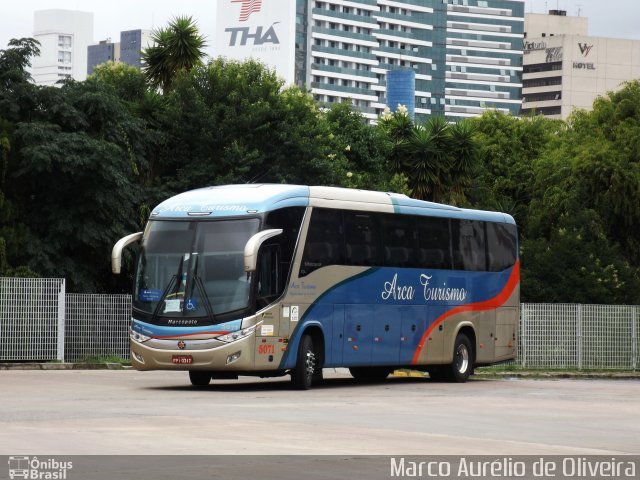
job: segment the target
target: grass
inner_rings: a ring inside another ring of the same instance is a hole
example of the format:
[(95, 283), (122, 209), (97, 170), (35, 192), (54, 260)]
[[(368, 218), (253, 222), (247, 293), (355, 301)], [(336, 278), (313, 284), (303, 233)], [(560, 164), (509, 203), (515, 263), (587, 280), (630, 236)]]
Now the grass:
[(117, 356), (104, 356), (95, 355), (91, 356), (88, 356), (74, 363), (98, 364), (113, 363), (123, 365), (130, 365), (131, 363), (129, 359), (125, 359)]

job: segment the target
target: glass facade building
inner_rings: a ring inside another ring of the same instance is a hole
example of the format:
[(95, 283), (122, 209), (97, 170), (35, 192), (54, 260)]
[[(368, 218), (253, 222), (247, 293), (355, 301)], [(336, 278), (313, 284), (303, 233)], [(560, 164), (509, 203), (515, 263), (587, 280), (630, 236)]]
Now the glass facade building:
[(524, 0), (297, 0), (296, 39), (296, 83), (309, 87), (317, 100), (326, 104), (350, 100), (368, 119), (375, 120), (387, 105), (387, 72), (411, 68), (415, 74), (414, 99), (416, 119), (436, 112), (450, 119), (479, 115), (487, 108), (518, 114), (521, 106), (523, 33), (524, 29)]

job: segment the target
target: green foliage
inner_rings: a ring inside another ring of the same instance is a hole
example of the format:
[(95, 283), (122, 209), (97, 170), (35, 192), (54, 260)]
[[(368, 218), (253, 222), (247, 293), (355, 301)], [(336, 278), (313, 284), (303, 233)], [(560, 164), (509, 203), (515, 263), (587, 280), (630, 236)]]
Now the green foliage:
[(390, 167), (407, 178), (412, 197), (441, 203), (462, 204), (466, 203), (466, 188), (471, 182), (471, 176), (477, 162), (479, 146), (475, 134), (475, 125), (464, 120), (456, 124), (450, 124), (441, 116), (431, 116), (424, 124), (414, 125), (405, 109), (399, 109), (395, 113), (385, 112), (378, 123), (380, 134), (385, 138), (390, 150)]
[(145, 74), (150, 84), (166, 93), (171, 89), (176, 76), (183, 72), (187, 72), (198, 66), (202, 65), (202, 61), (206, 44), (205, 37), (199, 34), (197, 26), (192, 17), (180, 16), (172, 19), (167, 27), (154, 31), (152, 37), (153, 45), (143, 51), (142, 60), (145, 66), (144, 68)]
[(495, 111), (491, 111), (471, 121), (476, 127), (479, 145), (479, 159), (468, 194), (469, 200), (478, 208), (501, 211), (511, 214), (516, 220), (522, 235), (526, 235), (529, 213), (529, 205), (533, 196), (534, 182), (534, 161), (550, 146), (552, 141), (564, 130), (564, 123), (541, 116), (518, 118)]
[[(152, 207), (170, 195), (193, 188), (226, 183), (275, 182), (330, 185), (406, 193), (421, 198), (477, 208), (503, 211), (514, 216), (519, 226), (522, 269), (521, 293), (524, 301), (640, 304), (640, 84), (634, 81), (596, 101), (592, 112), (578, 111), (566, 122), (539, 117), (517, 118), (497, 112), (486, 112), (482, 117), (451, 124), (436, 116), (417, 126), (402, 110), (394, 114), (386, 112), (374, 127), (346, 102), (321, 110), (307, 91), (285, 86), (275, 73), (256, 61), (239, 62), (217, 59), (204, 66), (201, 62), (204, 41), (190, 18), (179, 18), (156, 33), (157, 44), (147, 52), (148, 68), (144, 73), (126, 65), (109, 63), (98, 67), (85, 82), (67, 82), (58, 89), (31, 85), (27, 68), (39, 45), (32, 39), (13, 40), (6, 50), (0, 50), (0, 276), (66, 276), (70, 291), (129, 291), (131, 280), (125, 275), (116, 279), (108, 271), (111, 246), (121, 235), (142, 229)], [(131, 266), (131, 256), (125, 256), (125, 269)]]
[(217, 59), (205, 67), (201, 67), (179, 77), (167, 98), (168, 106), (165, 128), (170, 133), (162, 157), (159, 175), (162, 184), (171, 191), (179, 191), (208, 184), (264, 182), (269, 181), (299, 183), (307, 182), (336, 183), (330, 149), (329, 133), (326, 123), (321, 120), (316, 106), (311, 96), (295, 87), (282, 90), (283, 84), (276, 74), (255, 61), (240, 62)]
[(378, 134), (376, 127), (369, 124), (359, 111), (354, 110), (350, 103), (334, 103), (329, 110), (324, 112), (323, 117), (328, 124), (330, 135), (332, 153), (329, 154), (334, 161), (333, 165), (336, 175), (335, 183), (340, 186), (365, 189), (388, 191), (407, 190), (397, 174), (390, 178), (388, 173), (391, 168), (388, 158), (391, 152), (391, 145), (385, 138)]

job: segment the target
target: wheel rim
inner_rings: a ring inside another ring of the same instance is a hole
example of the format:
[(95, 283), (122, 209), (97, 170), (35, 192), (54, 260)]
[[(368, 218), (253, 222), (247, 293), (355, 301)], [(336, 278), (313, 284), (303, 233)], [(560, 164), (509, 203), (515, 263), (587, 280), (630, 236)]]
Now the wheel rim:
[(469, 364), (469, 352), (465, 345), (461, 343), (458, 347), (456, 351), (456, 367), (459, 373), (463, 374), (467, 371)]
[(308, 380), (312, 379), (315, 369), (315, 355), (312, 351), (308, 351), (306, 356), (305, 367), (305, 373)]

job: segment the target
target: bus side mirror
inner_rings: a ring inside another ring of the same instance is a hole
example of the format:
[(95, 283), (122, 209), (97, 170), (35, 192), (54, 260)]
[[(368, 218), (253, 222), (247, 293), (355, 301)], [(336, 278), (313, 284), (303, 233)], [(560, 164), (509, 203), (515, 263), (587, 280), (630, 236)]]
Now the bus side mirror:
[(124, 237), (117, 242), (114, 246), (112, 250), (112, 272), (115, 274), (121, 274), (121, 264), (122, 250), (128, 245), (141, 239), (143, 232), (138, 232)]
[(244, 248), (244, 270), (247, 272), (254, 272), (257, 267), (257, 257), (260, 246), (268, 239), (278, 235), (282, 234), (283, 230), (281, 229), (269, 229), (257, 233), (250, 238)]

